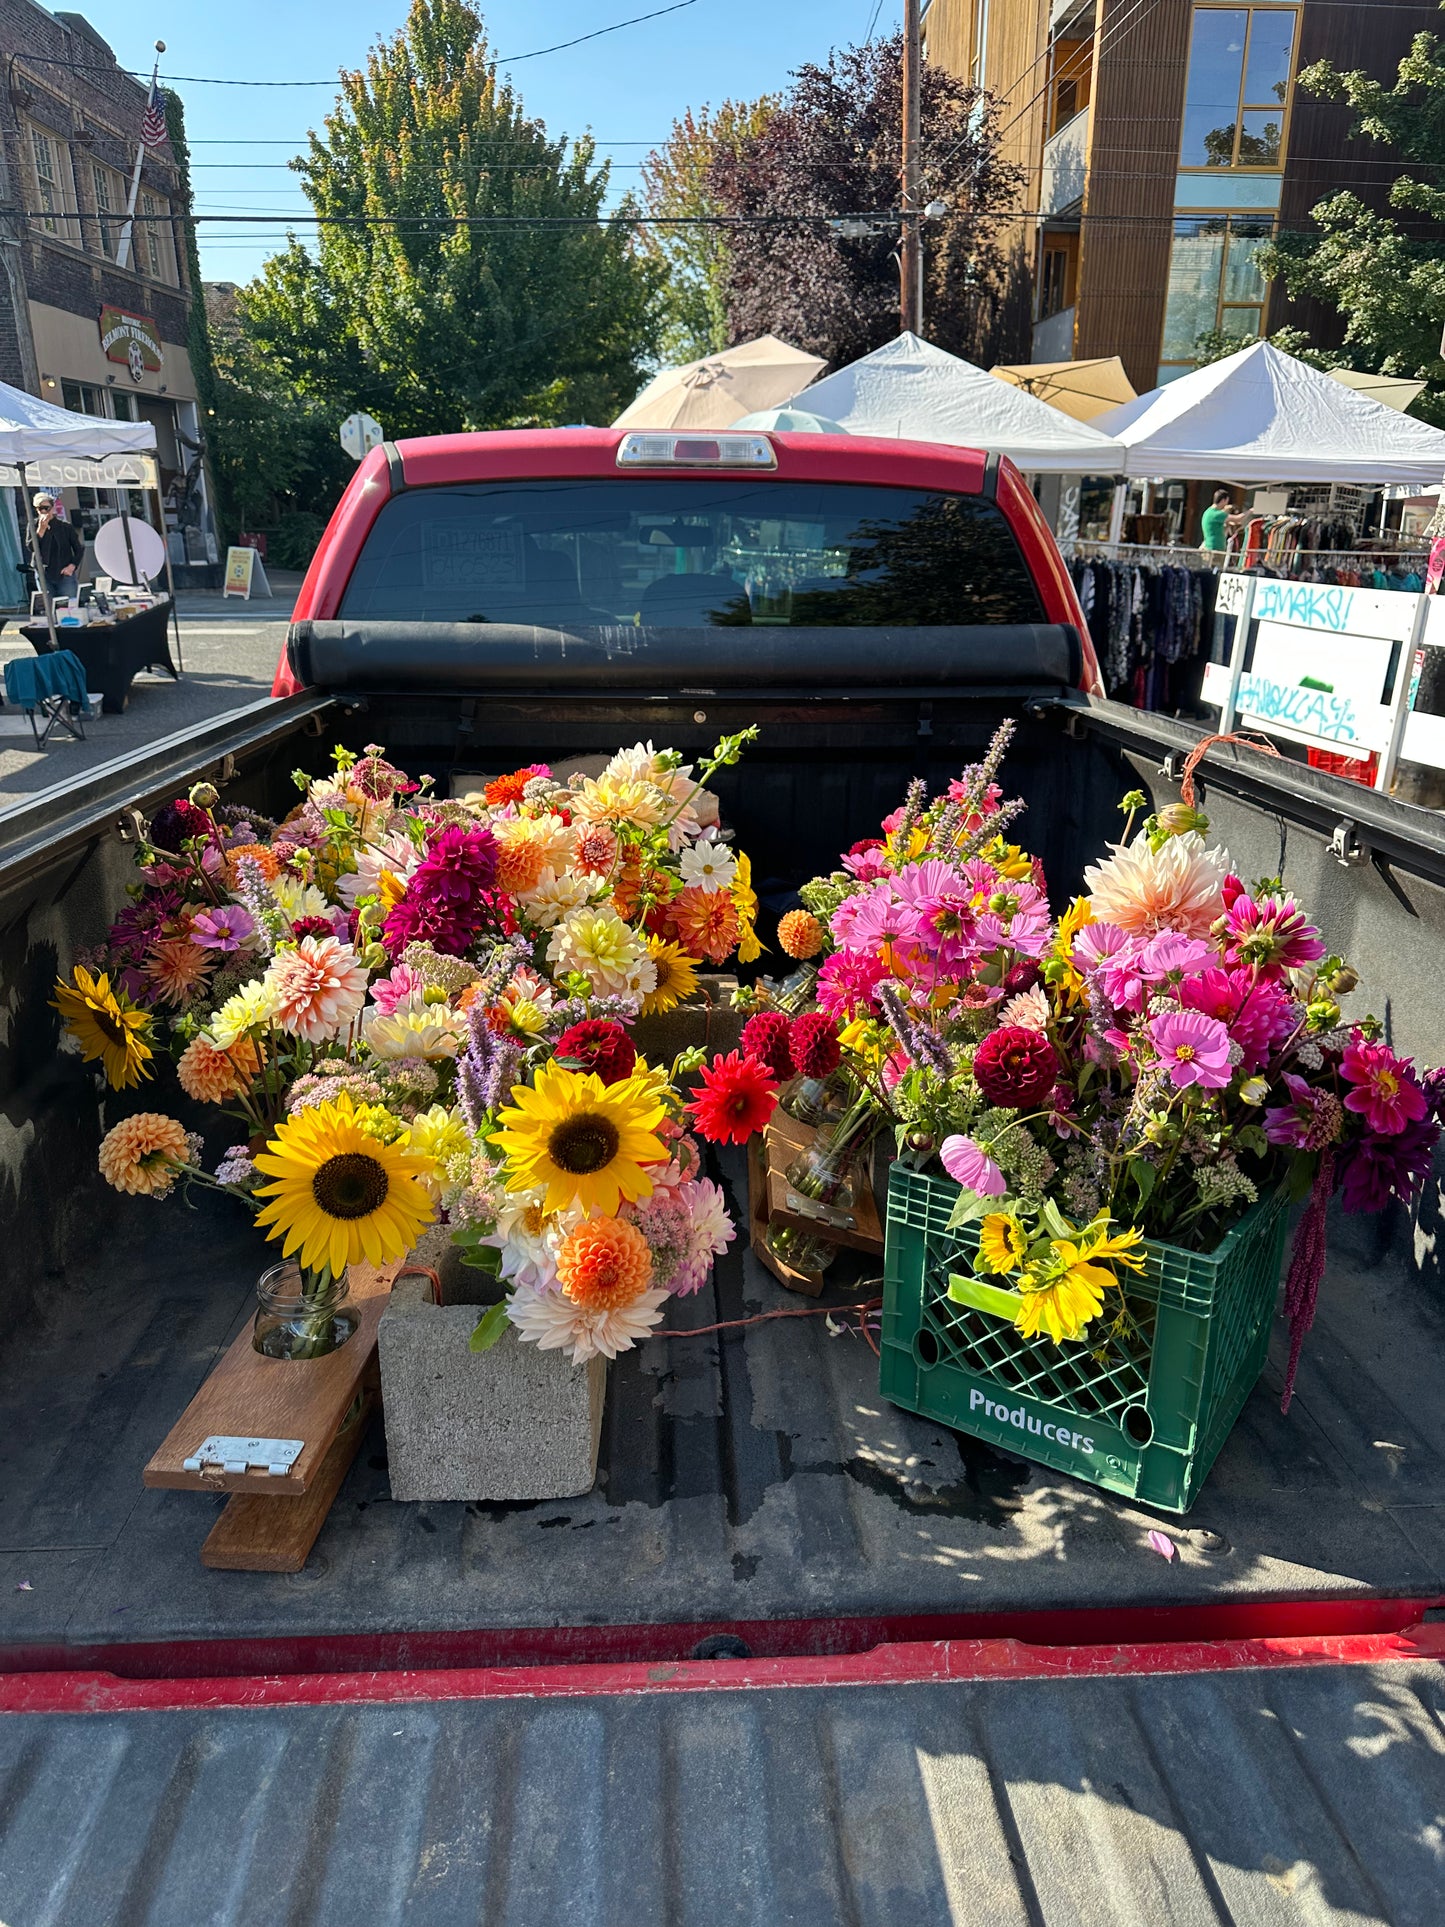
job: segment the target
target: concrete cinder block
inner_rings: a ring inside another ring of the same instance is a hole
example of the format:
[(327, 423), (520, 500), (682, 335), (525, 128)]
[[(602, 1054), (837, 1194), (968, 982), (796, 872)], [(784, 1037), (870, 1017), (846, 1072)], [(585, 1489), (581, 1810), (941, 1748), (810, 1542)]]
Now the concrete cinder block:
[(459, 1264), (445, 1228), (432, 1228), (408, 1260), (439, 1271), (445, 1303), (434, 1304), (429, 1280), (415, 1275), (398, 1278), (379, 1324), (379, 1352), (391, 1493), (397, 1501), (531, 1500), (577, 1496), (591, 1489), (595, 1479), (606, 1379), (606, 1361), (598, 1357), (577, 1368), (562, 1354), (522, 1342), (511, 1327), (490, 1351), (474, 1355), (467, 1344), (493, 1279)]
[(738, 980), (733, 974), (706, 972), (699, 974), (698, 994), (693, 1000), (669, 1012), (640, 1018), (631, 1032), (635, 1046), (651, 1065), (666, 1069), (678, 1053), (689, 1048), (702, 1047), (710, 1053), (736, 1051), (747, 1015), (729, 1002)]

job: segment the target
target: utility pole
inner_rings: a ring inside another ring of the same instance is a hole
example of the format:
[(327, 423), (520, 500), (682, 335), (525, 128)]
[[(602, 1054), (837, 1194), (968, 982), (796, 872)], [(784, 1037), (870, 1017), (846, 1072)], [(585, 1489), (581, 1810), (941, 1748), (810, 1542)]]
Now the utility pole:
[(922, 334), (922, 249), (918, 195), (919, 153), (921, 134), (921, 0), (903, 0), (903, 64), (902, 87), (903, 111), (901, 196), (902, 224), (900, 255), (900, 331)]

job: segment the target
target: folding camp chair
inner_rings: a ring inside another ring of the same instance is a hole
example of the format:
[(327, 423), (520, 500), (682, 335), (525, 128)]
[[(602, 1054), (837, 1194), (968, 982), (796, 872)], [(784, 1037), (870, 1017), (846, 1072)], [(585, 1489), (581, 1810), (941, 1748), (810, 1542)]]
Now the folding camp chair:
[(64, 729), (73, 739), (84, 740), (83, 720), (88, 710), (85, 669), (77, 656), (71, 651), (61, 650), (41, 656), (7, 662), (4, 671), (6, 701), (27, 713), (37, 749), (45, 747), (55, 728)]

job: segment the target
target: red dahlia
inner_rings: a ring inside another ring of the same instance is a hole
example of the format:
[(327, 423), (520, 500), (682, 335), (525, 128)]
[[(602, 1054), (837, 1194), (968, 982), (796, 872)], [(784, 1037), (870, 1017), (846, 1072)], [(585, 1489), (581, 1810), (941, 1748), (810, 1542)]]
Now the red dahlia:
[(793, 1068), (789, 1047), (790, 1020), (784, 1012), (765, 1009), (753, 1016), (742, 1029), (741, 1044), (743, 1052), (759, 1061), (781, 1082), (792, 1076)]
[(567, 1067), (595, 1073), (605, 1085), (612, 1085), (631, 1075), (637, 1059), (636, 1049), (623, 1026), (613, 1020), (592, 1019), (570, 1026), (557, 1040), (555, 1058)]
[(335, 926), (329, 918), (317, 916), (310, 916), (294, 920), (292, 924), (292, 936), (298, 941), (307, 936), (323, 937), (327, 938), (336, 936)]
[(833, 1020), (822, 1012), (808, 1012), (795, 1019), (790, 1031), (790, 1049), (793, 1065), (799, 1074), (814, 1079), (827, 1078), (838, 1066), (841, 1054), (837, 1030)]
[(701, 1092), (690, 1106), (698, 1133), (711, 1142), (741, 1144), (767, 1124), (775, 1108), (778, 1084), (766, 1066), (755, 1058), (735, 1051), (727, 1056), (719, 1055), (700, 1071)]
[(1003, 1025), (980, 1042), (973, 1061), (973, 1075), (985, 1097), (992, 1103), (1003, 1108), (1034, 1109), (1050, 1096), (1061, 1067), (1053, 1047), (1045, 1035), (1018, 1025)]

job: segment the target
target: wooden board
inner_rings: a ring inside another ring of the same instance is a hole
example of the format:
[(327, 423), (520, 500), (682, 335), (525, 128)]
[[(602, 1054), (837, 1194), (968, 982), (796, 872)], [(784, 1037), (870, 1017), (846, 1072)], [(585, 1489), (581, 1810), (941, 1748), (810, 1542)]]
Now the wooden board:
[(377, 1394), (375, 1363), (355, 1417), (337, 1434), (305, 1492), (298, 1496), (254, 1496), (243, 1492), (233, 1496), (201, 1547), (201, 1563), (210, 1569), (293, 1573), (302, 1570), (343, 1481), (359, 1449)]
[[(317, 1481), (340, 1428), (375, 1359), (378, 1326), (398, 1265), (381, 1267), (355, 1266), (350, 1270), (350, 1297), (361, 1318), (357, 1331), (339, 1350), (315, 1361), (291, 1361), (266, 1358), (253, 1349), (251, 1327), (241, 1333), (187, 1407), (145, 1469), (142, 1480), (147, 1487), (252, 1494), (272, 1500), (301, 1497)], [(303, 1449), (288, 1473), (189, 1471), (183, 1462), (211, 1435), (303, 1439)]]
[(761, 1138), (754, 1136), (748, 1146), (749, 1233), (751, 1249), (762, 1265), (787, 1289), (812, 1297), (820, 1296), (824, 1281), (823, 1275), (798, 1272), (786, 1266), (769, 1248), (766, 1235), (769, 1221), (768, 1182), (765, 1152)]
[(778, 1111), (765, 1129), (764, 1139), (767, 1168), (769, 1220), (824, 1238), (843, 1247), (876, 1256), (883, 1254), (884, 1239), (870, 1177), (853, 1202), (851, 1224), (843, 1225), (822, 1221), (789, 1204), (789, 1189), (785, 1174), (790, 1164), (813, 1142), (816, 1130)]

